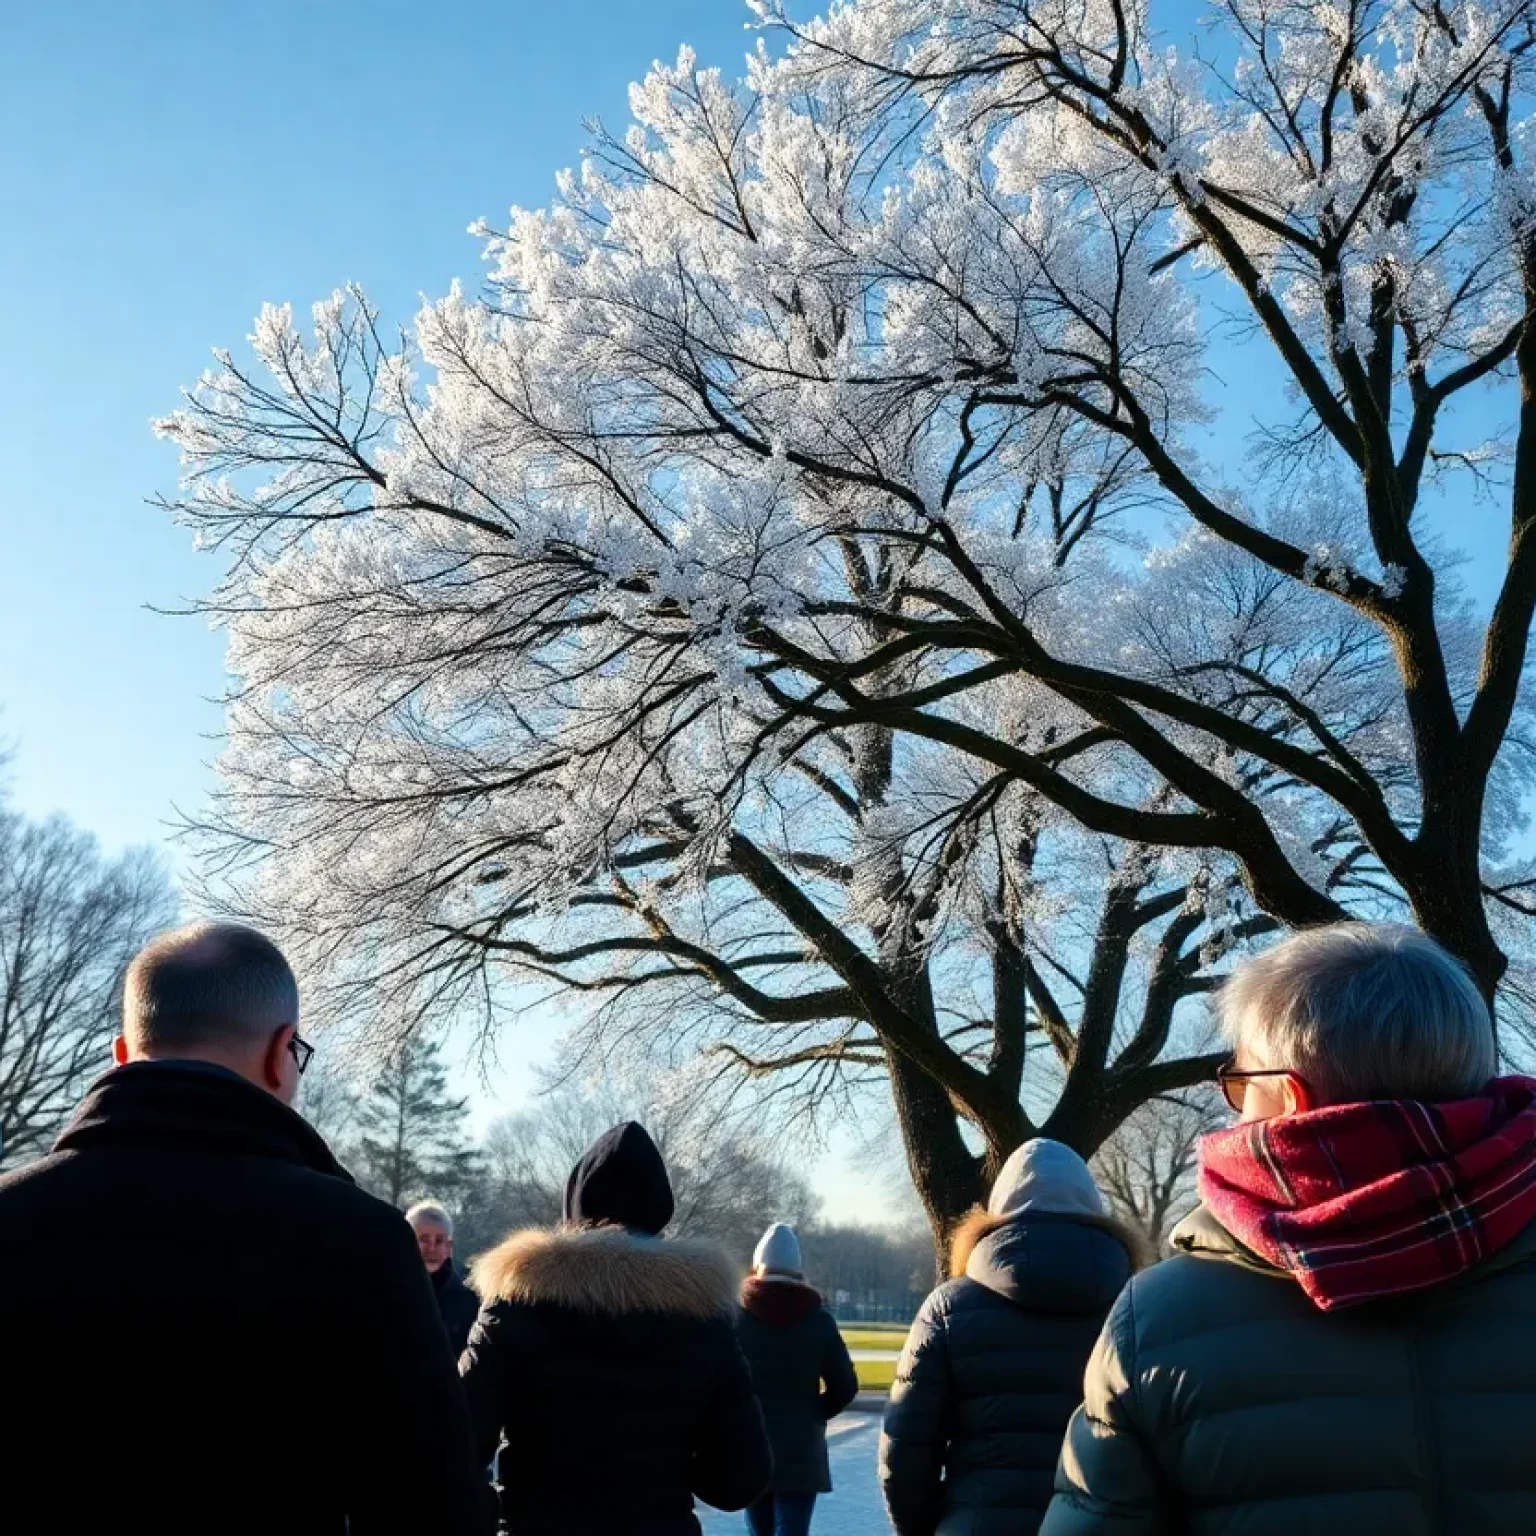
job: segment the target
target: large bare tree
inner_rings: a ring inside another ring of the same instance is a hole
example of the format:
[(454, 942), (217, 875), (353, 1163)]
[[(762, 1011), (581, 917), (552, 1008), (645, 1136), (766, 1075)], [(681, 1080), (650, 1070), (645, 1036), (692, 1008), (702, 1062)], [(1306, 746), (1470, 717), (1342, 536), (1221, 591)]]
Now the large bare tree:
[[(1525, 317), (1535, 289), (1518, 129), (1525, 96), (1527, 5), (1345, 6), (1325, 26), (1307, 5), (1232, 0), (1224, 12), (1226, 76), (1164, 51), (1144, 7), (1091, 0), (856, 0), (793, 32), (786, 58), (759, 57), (739, 88), (684, 54), (635, 89), (627, 134), (603, 132), (553, 204), (487, 233), (493, 280), (482, 303), (452, 292), (397, 343), (358, 293), (319, 304), (307, 339), (284, 308), (263, 312), (251, 363), (229, 354), (163, 425), (185, 456), (177, 513), (230, 562), (206, 609), (227, 625), (238, 686), (204, 873), (228, 905), (281, 925), (334, 1009), (391, 1009), (401, 1022), (527, 1001), (508, 980), (594, 1002), (594, 1031), (637, 1031), (759, 1078), (797, 1107), (873, 1075), (889, 1083), (913, 1175), (940, 1240), (1015, 1144), (1042, 1128), (1091, 1153), (1138, 1104), (1210, 1074), (1191, 1016), (1233, 952), (1278, 927), (1405, 909), (1467, 962), (1492, 996), (1522, 940), (1533, 877), (1511, 853), (1530, 773), (1524, 681), (1536, 572)], [(1427, 529), (1436, 508), (1458, 510), (1479, 475), (1508, 517), (1510, 559), (1486, 619), (1456, 588), (1454, 549)], [(1239, 315), (1257, 366), (1282, 379), (1251, 451), (1221, 475), (1209, 450), (1242, 438), (1207, 370), (1211, 331)], [(1468, 442), (1469, 401), (1509, 440)]]

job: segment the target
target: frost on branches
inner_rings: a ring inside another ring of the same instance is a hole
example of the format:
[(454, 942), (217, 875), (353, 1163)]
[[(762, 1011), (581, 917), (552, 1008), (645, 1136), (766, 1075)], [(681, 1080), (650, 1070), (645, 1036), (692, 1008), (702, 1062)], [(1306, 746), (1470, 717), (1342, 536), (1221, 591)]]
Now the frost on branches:
[[(1519, 941), (1531, 882), (1505, 860), (1530, 775), (1523, 680), (1536, 583), (1536, 429), (1518, 403), (1536, 383), (1536, 335), (1522, 339), (1536, 272), (1527, 159), (1531, 5), (1224, 2), (1215, 70), (1165, 45), (1155, 7), (1084, 0), (852, 0), (804, 22), (767, 0), (755, 8), (772, 37), (736, 86), (683, 53), (634, 89), (627, 132), (602, 132), (550, 206), (483, 230), (492, 276), (482, 299), (453, 290), (395, 339), (360, 292), (334, 295), (302, 329), (287, 308), (263, 312), (247, 355), (226, 355), (160, 429), (182, 447), (185, 482), (174, 509), (229, 570), (205, 606), (227, 627), (236, 688), (206, 871), (231, 904), (283, 929), (337, 1009), (398, 1022), (503, 1001), (517, 979), (596, 1002), (593, 1029), (652, 1026), (797, 1102), (888, 1075), (921, 1193), (942, 1230), (1016, 1142), (1041, 1127), (1091, 1152), (1138, 1104), (1210, 1073), (1191, 1008), (1235, 949), (1279, 926), (1406, 910), (1496, 988)], [(1513, 539), (1490, 623), (1459, 596), (1443, 531), (1490, 529), (1501, 507)], [(1253, 369), (1277, 379), (1264, 421), (1228, 410), (1209, 370), (1213, 329), (1243, 321)], [(1235, 473), (1212, 456), (1252, 431)]]

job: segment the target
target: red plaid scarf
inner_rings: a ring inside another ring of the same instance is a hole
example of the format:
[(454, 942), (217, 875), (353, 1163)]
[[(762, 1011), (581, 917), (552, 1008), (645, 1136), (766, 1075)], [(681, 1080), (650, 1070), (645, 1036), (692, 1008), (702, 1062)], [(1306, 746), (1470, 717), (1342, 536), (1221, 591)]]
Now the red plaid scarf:
[(1314, 1303), (1326, 1311), (1431, 1286), (1464, 1272), (1507, 1245), (1536, 1217), (1536, 1078), (1499, 1078), (1478, 1098), (1435, 1104), (1405, 1100), (1343, 1105), (1233, 1127), (1204, 1137), (1200, 1150), (1199, 1195), (1218, 1221), (1252, 1252), (1294, 1277)]

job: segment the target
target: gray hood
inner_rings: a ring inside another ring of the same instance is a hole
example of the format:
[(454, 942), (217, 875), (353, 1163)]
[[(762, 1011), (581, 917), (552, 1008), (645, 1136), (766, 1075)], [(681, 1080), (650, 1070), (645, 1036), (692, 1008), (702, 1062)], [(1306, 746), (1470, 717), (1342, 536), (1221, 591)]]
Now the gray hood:
[(1103, 1315), (1127, 1282), (1135, 1267), (1129, 1242), (1112, 1221), (1043, 1212), (996, 1218), (979, 1211), (957, 1233), (952, 1256), (952, 1273), (961, 1274), (1028, 1311), (1057, 1315)]

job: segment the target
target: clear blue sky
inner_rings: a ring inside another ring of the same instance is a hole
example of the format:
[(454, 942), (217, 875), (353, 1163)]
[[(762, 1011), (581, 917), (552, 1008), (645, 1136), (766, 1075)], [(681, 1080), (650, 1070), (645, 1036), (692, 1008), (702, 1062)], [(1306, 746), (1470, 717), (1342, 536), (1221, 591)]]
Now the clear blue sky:
[(207, 365), (211, 345), (239, 345), (262, 302), (292, 300), (301, 310), (345, 281), (360, 280), (393, 321), (409, 321), (421, 292), (440, 293), (454, 276), (479, 281), (479, 245), (464, 232), (471, 219), (548, 199), (556, 170), (576, 159), (585, 114), (624, 117), (626, 84), (685, 41), (734, 72), (750, 42), (737, 0), (449, 0), (433, 5), (387, 0), (60, 0), (8, 11), (0, 60), (0, 482), (0, 735), (18, 746), (12, 787), (27, 811), (63, 810), (113, 844), (160, 839), (174, 803), (194, 808), (204, 788), (222, 678), (222, 644), (199, 623), (149, 613), (207, 587), (215, 570), (145, 497), (174, 486), (175, 456), (147, 427)]

